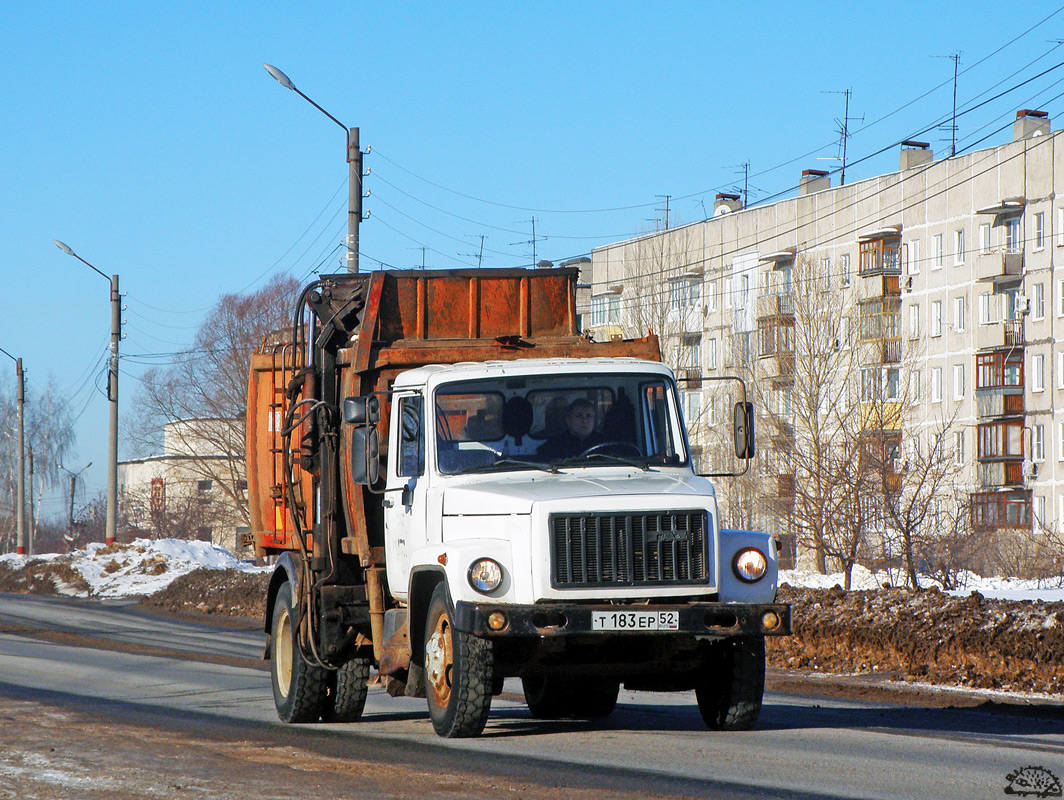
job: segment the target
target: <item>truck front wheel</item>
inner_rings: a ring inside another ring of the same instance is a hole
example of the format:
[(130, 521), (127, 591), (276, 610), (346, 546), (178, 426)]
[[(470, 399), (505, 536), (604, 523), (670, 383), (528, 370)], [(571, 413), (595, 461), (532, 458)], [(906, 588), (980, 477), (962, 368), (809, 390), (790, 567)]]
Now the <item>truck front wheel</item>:
[(580, 718), (589, 719), (602, 718), (611, 714), (615, 707), (619, 692), (619, 681), (591, 677), (573, 678), (561, 676), (532, 676), (521, 679), (527, 706), (534, 717), (542, 719)]
[(426, 622), (424, 662), (427, 701), (431, 720), (437, 735), (448, 738), (460, 738), (477, 736), (482, 732), (487, 720), (492, 696), (493, 654), (490, 642), (454, 629), (451, 609), (445, 584), (441, 583), (435, 589), (429, 604)]
[(274, 605), (270, 643), (271, 647), (271, 671), (274, 700), (279, 718), (287, 723), (303, 723), (318, 721), (326, 695), (327, 670), (308, 662), (303, 656), (298, 643), (298, 617), (290, 583), (286, 582), (279, 588)]
[(703, 664), (696, 688), (696, 696), (699, 710), (708, 728), (715, 730), (737, 731), (752, 729), (759, 715), (764, 691), (766, 650), (764, 636), (727, 639), (714, 644)]

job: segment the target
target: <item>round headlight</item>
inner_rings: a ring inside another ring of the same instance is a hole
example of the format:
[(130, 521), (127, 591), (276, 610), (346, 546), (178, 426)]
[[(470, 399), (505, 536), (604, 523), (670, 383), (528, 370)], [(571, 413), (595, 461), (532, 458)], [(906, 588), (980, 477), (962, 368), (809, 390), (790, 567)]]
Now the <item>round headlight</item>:
[(733, 571), (740, 580), (751, 583), (759, 580), (765, 575), (768, 564), (766, 557), (761, 551), (755, 548), (747, 548), (737, 554), (733, 562)]
[(501, 585), (503, 578), (503, 570), (500, 564), (491, 558), (482, 558), (473, 562), (468, 573), (468, 580), (470, 584), (476, 591), (487, 594), (493, 592)]

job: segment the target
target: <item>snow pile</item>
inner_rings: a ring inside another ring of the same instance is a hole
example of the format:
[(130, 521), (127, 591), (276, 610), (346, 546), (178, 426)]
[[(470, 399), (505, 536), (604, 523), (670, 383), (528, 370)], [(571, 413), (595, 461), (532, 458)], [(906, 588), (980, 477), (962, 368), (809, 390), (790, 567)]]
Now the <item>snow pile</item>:
[(52, 572), (56, 589), (60, 594), (109, 598), (149, 595), (166, 588), (172, 581), (197, 569), (232, 570), (243, 572), (260, 572), (270, 570), (241, 561), (224, 549), (207, 542), (170, 539), (138, 539), (130, 544), (104, 545), (100, 543), (90, 544), (86, 549), (67, 554), (50, 554), (28, 557), (9, 554), (0, 556), (0, 565), (13, 569), (23, 568), (44, 569)]
[[(956, 597), (964, 597), (976, 592), (986, 598), (1003, 600), (1057, 602), (1064, 601), (1064, 580), (1024, 580), (1008, 577), (984, 578), (966, 571), (957, 576), (958, 588), (945, 592)], [(800, 588), (829, 589), (835, 586), (843, 587), (845, 577), (842, 572), (821, 574), (812, 570), (784, 570), (779, 573), (779, 583)], [(873, 573), (860, 565), (855, 565), (851, 578), (851, 591), (865, 591), (891, 587), (903, 587), (907, 584), (904, 574), (896, 570)], [(943, 587), (937, 579), (920, 575), (919, 579), (921, 588)]]

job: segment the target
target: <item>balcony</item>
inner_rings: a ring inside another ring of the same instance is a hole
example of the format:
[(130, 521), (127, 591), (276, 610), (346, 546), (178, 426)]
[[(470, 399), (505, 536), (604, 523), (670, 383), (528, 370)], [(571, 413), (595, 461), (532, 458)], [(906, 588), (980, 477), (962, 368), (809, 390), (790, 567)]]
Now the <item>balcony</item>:
[(757, 301), (757, 318), (780, 317), (793, 317), (794, 311), (793, 295), (789, 292), (781, 292), (777, 293), (760, 295)]
[(900, 247), (900, 237), (896, 238), (877, 238), (859, 242), (859, 275), (863, 277), (886, 276), (900, 276), (901, 272)]
[(1022, 487), (1024, 483), (1022, 460), (1013, 462), (998, 462), (978, 463), (977, 468), (977, 477), (980, 487), (987, 489), (1006, 487)]
[(993, 282), (995, 292), (1002, 292), (1017, 286), (1022, 279), (1024, 266), (1024, 255), (1022, 250), (1010, 248), (979, 254), (977, 262), (978, 280), (982, 282)]
[(977, 389), (975, 393), (977, 417), (984, 419), (988, 419), (1023, 416), (1025, 412), (1024, 396), (1022, 387), (1017, 388), (1009, 387), (1010, 388)]
[(759, 360), (759, 368), (766, 379), (776, 382), (793, 382), (795, 358), (793, 352), (777, 352), (761, 356)]
[(982, 532), (1003, 529), (1031, 529), (1031, 492), (1027, 490), (1013, 490), (1008, 491), (986, 492), (978, 492), (970, 494), (970, 508), (973, 530)]

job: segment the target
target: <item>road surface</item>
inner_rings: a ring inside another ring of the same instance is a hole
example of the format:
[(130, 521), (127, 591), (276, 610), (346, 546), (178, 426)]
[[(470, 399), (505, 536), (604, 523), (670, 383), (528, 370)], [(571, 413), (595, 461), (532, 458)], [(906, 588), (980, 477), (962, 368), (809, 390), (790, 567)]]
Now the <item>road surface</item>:
[(757, 729), (747, 733), (713, 733), (705, 730), (691, 694), (622, 693), (616, 713), (600, 722), (543, 722), (530, 717), (515, 681), (493, 702), (491, 716), (481, 739), (449, 741), (435, 737), (422, 699), (394, 699), (372, 688), (363, 721), (355, 724), (287, 726), (274, 715), (268, 672), (261, 661), (262, 633), (141, 614), (129, 605), (0, 594), (0, 798), (124, 798), (189, 796), (215, 798), (326, 797), (559, 797), (860, 798), (962, 800), (1005, 797), (1010, 775), (1026, 767), (1037, 767), (1044, 779), (1064, 775), (1064, 717), (1055, 713), (1033, 716), (968, 708), (937, 708), (769, 693)]

